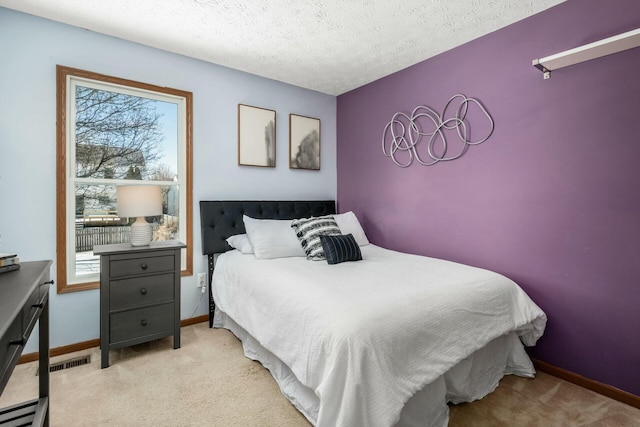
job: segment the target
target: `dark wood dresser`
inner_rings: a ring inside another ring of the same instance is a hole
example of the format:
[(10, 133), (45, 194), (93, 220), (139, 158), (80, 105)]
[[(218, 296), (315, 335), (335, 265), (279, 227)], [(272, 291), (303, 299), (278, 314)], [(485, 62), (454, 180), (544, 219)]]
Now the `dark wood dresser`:
[(50, 278), (50, 268), (52, 261), (46, 261), (23, 262), (19, 270), (0, 274), (0, 394), (4, 389), (35, 325), (39, 319), (39, 398), (6, 408), (0, 409), (0, 426), (22, 426), (26, 425), (49, 426), (49, 287), (53, 282)]
[(173, 335), (174, 350), (180, 347), (180, 289), (181, 249), (187, 246), (178, 241), (152, 242), (147, 246), (132, 247), (129, 243), (94, 246), (93, 253), (100, 256), (100, 330), (101, 364), (102, 368), (109, 367), (109, 350), (125, 347)]

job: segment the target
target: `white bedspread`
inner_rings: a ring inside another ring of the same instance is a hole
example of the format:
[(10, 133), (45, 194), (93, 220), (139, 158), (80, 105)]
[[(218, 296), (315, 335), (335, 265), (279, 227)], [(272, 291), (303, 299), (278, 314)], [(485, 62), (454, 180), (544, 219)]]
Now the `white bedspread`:
[(300, 257), (263, 260), (233, 250), (218, 257), (213, 279), (213, 293), (217, 306), (231, 317), (263, 346), (288, 365), (301, 383), (315, 392), (320, 401), (316, 426), (390, 426), (397, 422), (404, 404), (411, 396), (462, 360), (495, 338), (514, 330), (518, 330), (525, 345), (533, 345), (544, 331), (546, 316), (514, 282), (503, 276), (489, 271), (437, 259), (404, 254), (369, 245), (362, 247), (363, 261), (333, 265)]

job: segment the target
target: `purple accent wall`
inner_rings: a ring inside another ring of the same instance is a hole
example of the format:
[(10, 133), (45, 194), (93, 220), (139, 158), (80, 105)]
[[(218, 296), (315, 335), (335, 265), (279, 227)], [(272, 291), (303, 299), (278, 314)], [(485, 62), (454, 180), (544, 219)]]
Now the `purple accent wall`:
[[(515, 280), (548, 314), (547, 332), (529, 354), (543, 361), (640, 396), (640, 47), (555, 71), (547, 81), (531, 64), (532, 59), (543, 57), (640, 27), (640, 10), (636, 0), (570, 0), (555, 7), (404, 70), (338, 97), (337, 130), (338, 209), (356, 211), (371, 242), (388, 248), (461, 262), (497, 271)], [(472, 148), (460, 159), (427, 167), (416, 164), (403, 170), (382, 154), (381, 139), (384, 126), (398, 110), (409, 114), (418, 104), (441, 110), (448, 98), (457, 93), (480, 99), (495, 120), (495, 132), (487, 142)]]

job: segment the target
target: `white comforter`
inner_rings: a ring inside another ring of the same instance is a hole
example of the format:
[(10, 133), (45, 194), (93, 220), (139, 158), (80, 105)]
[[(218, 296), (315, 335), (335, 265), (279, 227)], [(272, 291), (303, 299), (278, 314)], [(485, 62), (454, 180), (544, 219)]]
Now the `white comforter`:
[(304, 258), (259, 259), (234, 250), (218, 257), (213, 279), (213, 293), (217, 306), (288, 366), (301, 383), (315, 392), (320, 402), (316, 426), (391, 426), (398, 420), (404, 403), (416, 392), (493, 339), (516, 329), (525, 345), (533, 345), (544, 331), (546, 316), (514, 282), (494, 272), (436, 259), (400, 253), (369, 245), (362, 247), (363, 261), (330, 265), (322, 261), (309, 261)]

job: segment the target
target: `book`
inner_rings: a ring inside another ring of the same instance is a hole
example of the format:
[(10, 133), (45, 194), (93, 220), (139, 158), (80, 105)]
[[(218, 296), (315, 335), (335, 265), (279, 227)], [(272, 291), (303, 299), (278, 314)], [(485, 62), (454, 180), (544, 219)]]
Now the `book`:
[(11, 264), (13, 265), (9, 265), (0, 267), (0, 273), (3, 273), (13, 271), (20, 269), (20, 264)]
[(4, 259), (0, 259), (0, 267), (5, 266), (16, 264), (20, 264), (19, 257), (15, 256), (17, 257), (8, 258)]
[(2, 260), (15, 257), (18, 255), (14, 253), (0, 253), (0, 260)]

